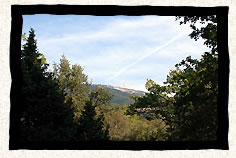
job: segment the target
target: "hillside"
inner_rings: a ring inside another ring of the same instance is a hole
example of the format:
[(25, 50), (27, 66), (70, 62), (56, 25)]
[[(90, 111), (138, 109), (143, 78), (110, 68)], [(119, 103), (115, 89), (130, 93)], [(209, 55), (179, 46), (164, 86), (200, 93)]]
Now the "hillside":
[(124, 105), (124, 104), (128, 105), (134, 102), (133, 101), (130, 97), (132, 95), (141, 96), (145, 95), (145, 92), (137, 90), (131, 89), (126, 88), (122, 87), (107, 85), (101, 85), (95, 84), (91, 85), (91, 87), (92, 91), (97, 86), (99, 86), (104, 88), (110, 91), (110, 92), (113, 96), (112, 101), (111, 99), (111, 104), (114, 105)]

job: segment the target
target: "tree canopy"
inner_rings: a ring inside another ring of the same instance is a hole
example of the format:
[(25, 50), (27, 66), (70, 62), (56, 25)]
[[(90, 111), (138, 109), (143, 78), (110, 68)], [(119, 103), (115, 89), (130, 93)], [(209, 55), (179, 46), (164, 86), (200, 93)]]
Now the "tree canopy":
[[(104, 104), (109, 101), (110, 95), (100, 90), (96, 90), (96, 96), (93, 95), (94, 92), (90, 92), (89, 88), (89, 84), (87, 80), (87, 75), (83, 74), (83, 69), (78, 65), (73, 65), (70, 67), (69, 61), (63, 56), (62, 56), (60, 65), (54, 65), (54, 71), (50, 72), (48, 69), (49, 64), (46, 63), (46, 58), (37, 49), (37, 43), (35, 37), (35, 31), (31, 28), (28, 38), (24, 37), (26, 42), (23, 46), (22, 50), (21, 63), (23, 78), (22, 93), (23, 109), (22, 107), (21, 118), (20, 132), (21, 141), (40, 141), (65, 141), (84, 140), (84, 137), (81, 137), (81, 132), (78, 136), (78, 129), (91, 129), (87, 121), (98, 113), (93, 109), (100, 104)], [(101, 114), (99, 118), (94, 120), (93, 126), (97, 124), (97, 128), (92, 129), (93, 133), (88, 133), (89, 135), (88, 140), (94, 139), (99, 140), (101, 135), (96, 136), (92, 135), (100, 130), (101, 133), (105, 132), (103, 138), (107, 138), (106, 129), (103, 129), (103, 115)], [(89, 104), (95, 99), (98, 100), (93, 105)], [(90, 95), (92, 98), (88, 99)], [(80, 118), (81, 112), (82, 116)]]
[[(151, 107), (154, 113), (168, 125), (168, 128), (165, 137), (169, 140), (216, 140), (217, 136), (218, 121), (217, 118), (217, 107), (218, 85), (218, 66), (217, 39), (217, 29), (216, 16), (196, 17), (184, 17), (177, 17), (176, 20), (185, 19), (179, 23), (181, 24), (185, 24), (189, 22), (193, 31), (190, 35), (190, 37), (196, 40), (202, 37), (205, 41), (205, 45), (212, 50), (209, 52), (204, 52), (200, 60), (194, 59), (190, 56), (183, 60), (178, 64), (175, 65), (176, 69), (170, 71), (164, 84), (164, 86), (161, 86), (150, 79), (147, 80), (146, 87), (149, 92), (144, 97), (135, 97), (135, 103), (130, 105), (129, 109), (127, 110), (127, 114), (133, 114), (137, 113), (137, 108), (142, 108)], [(208, 24), (205, 26), (198, 29), (196, 25), (198, 21), (203, 24)]]
[(21, 116), (21, 137), (22, 141), (54, 141), (58, 139), (65, 140), (69, 140), (70, 134), (72, 130), (72, 117), (71, 113), (72, 109), (63, 101), (64, 96), (61, 92), (56, 82), (52, 78), (52, 73), (47, 71), (48, 64), (46, 63), (46, 59), (37, 49), (37, 43), (35, 39), (35, 32), (32, 28), (29, 33), (29, 37), (26, 39), (26, 43), (23, 46), (21, 60), (21, 65), (23, 77), (23, 81), (21, 94), (22, 96), (23, 106)]
[(171, 140), (184, 141), (217, 140), (218, 119), (217, 121), (218, 87), (218, 61), (217, 38), (217, 17), (213, 15), (211, 16), (195, 17), (175, 17), (179, 20), (181, 25), (189, 23), (193, 31), (189, 36), (195, 40), (202, 38), (205, 42), (203, 44), (210, 48), (210, 52), (202, 52), (201, 60), (193, 59), (189, 56), (175, 65), (175, 69), (170, 71), (163, 86), (160, 85), (151, 79), (147, 79), (145, 86), (149, 92), (142, 96), (131, 96), (134, 101), (131, 105), (115, 106), (111, 104), (112, 96), (108, 90), (97, 86), (91, 89), (91, 83), (88, 82), (88, 76), (84, 73), (84, 69), (78, 64), (71, 65), (68, 59), (63, 54), (59, 64), (54, 64), (53, 71), (48, 71), (48, 64), (43, 54), (38, 51), (35, 35), (35, 31), (31, 29), (27, 38), (25, 33), (22, 37), (25, 43), (22, 47), (21, 56), (21, 64), (23, 79), (23, 83), (21, 93), (23, 104), (21, 113), (20, 138), (21, 141), (36, 141), (40, 142), (47, 141), (109, 141), (107, 140), (118, 141), (122, 140), (131, 141), (166, 141)]
[(83, 72), (83, 68), (79, 65), (76, 64), (72, 66), (63, 54), (61, 58), (59, 64), (54, 64), (53, 75), (54, 80), (57, 82), (60, 88), (65, 96), (64, 102), (66, 103), (69, 101), (73, 102), (72, 103), (72, 108), (74, 109), (75, 119), (79, 118), (87, 100), (89, 100), (88, 95), (90, 91), (90, 85), (88, 82), (88, 76)]

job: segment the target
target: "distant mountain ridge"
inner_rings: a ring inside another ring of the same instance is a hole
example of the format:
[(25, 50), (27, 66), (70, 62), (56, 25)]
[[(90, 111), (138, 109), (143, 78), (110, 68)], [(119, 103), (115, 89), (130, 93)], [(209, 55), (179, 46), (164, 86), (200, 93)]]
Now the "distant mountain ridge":
[(113, 98), (111, 100), (111, 104), (114, 105), (124, 105), (124, 104), (128, 105), (134, 102), (132, 98), (131, 100), (130, 96), (134, 95), (137, 96), (144, 96), (145, 94), (145, 92), (143, 91), (131, 89), (123, 87), (117, 86), (106, 85), (96, 84), (92, 84), (91, 87), (92, 90), (96, 88), (96, 86), (104, 88), (108, 90), (109, 90), (109, 91), (113, 96)]
[(118, 90), (132, 95), (143, 96), (145, 95), (145, 92), (138, 90), (131, 89), (123, 87), (118, 86), (104, 85), (103, 86), (104, 88), (108, 88), (117, 89)]

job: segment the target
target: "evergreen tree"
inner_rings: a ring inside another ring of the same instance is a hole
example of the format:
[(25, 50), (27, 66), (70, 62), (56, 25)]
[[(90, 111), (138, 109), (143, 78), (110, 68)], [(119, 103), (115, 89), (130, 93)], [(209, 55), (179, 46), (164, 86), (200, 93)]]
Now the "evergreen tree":
[(87, 75), (83, 73), (83, 68), (79, 65), (76, 64), (71, 66), (69, 62), (64, 55), (63, 55), (60, 60), (60, 64), (54, 64), (54, 79), (58, 84), (60, 88), (65, 96), (65, 98), (64, 102), (67, 103), (69, 99), (70, 100), (72, 101), (72, 107), (74, 110), (74, 120), (78, 120), (84, 107), (86, 102), (89, 98), (88, 99), (88, 95), (90, 91), (90, 84), (88, 83), (88, 79)]
[(104, 122), (103, 124), (104, 118), (103, 113), (97, 116), (96, 109), (99, 104), (98, 92), (91, 92), (89, 101), (87, 101), (81, 116), (79, 120), (79, 126), (77, 132), (77, 134), (81, 141), (102, 141), (107, 140), (109, 139), (108, 128), (109, 127), (104, 128)]
[(22, 50), (21, 59), (21, 65), (23, 78), (22, 89), (21, 91), (23, 106), (21, 114), (21, 141), (53, 141), (58, 140), (65, 141), (70, 140), (73, 135), (73, 113), (71, 109), (69, 103), (64, 105), (64, 96), (61, 91), (58, 87), (57, 83), (52, 79), (52, 73), (47, 71), (48, 64), (46, 63), (46, 59), (37, 49), (37, 43), (35, 37), (35, 33), (32, 28), (29, 33), (29, 37), (25, 38), (26, 42), (23, 46)]

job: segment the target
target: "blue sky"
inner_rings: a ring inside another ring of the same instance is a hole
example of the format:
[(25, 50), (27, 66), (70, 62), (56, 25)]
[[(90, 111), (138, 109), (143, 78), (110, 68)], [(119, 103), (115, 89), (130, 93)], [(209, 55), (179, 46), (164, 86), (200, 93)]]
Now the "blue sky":
[(51, 68), (53, 62), (59, 63), (62, 54), (64, 54), (71, 64), (80, 64), (84, 69), (84, 73), (88, 75), (89, 81), (95, 84), (101, 84), (123, 86), (139, 90), (145, 90), (145, 85), (147, 78), (153, 80), (157, 83), (162, 85), (165, 80), (168, 73), (171, 69), (174, 69), (174, 65), (178, 63), (183, 59), (190, 55), (194, 58), (199, 59), (203, 53), (208, 50), (201, 40), (197, 41), (191, 39), (188, 35), (191, 31), (189, 25), (179, 25), (179, 21), (175, 21), (175, 17), (159, 16), (100, 16), (78, 15), (49, 15), (40, 14), (36, 15), (23, 15), (23, 33), (28, 33), (31, 27), (35, 29), (38, 47), (39, 51), (44, 54)]

